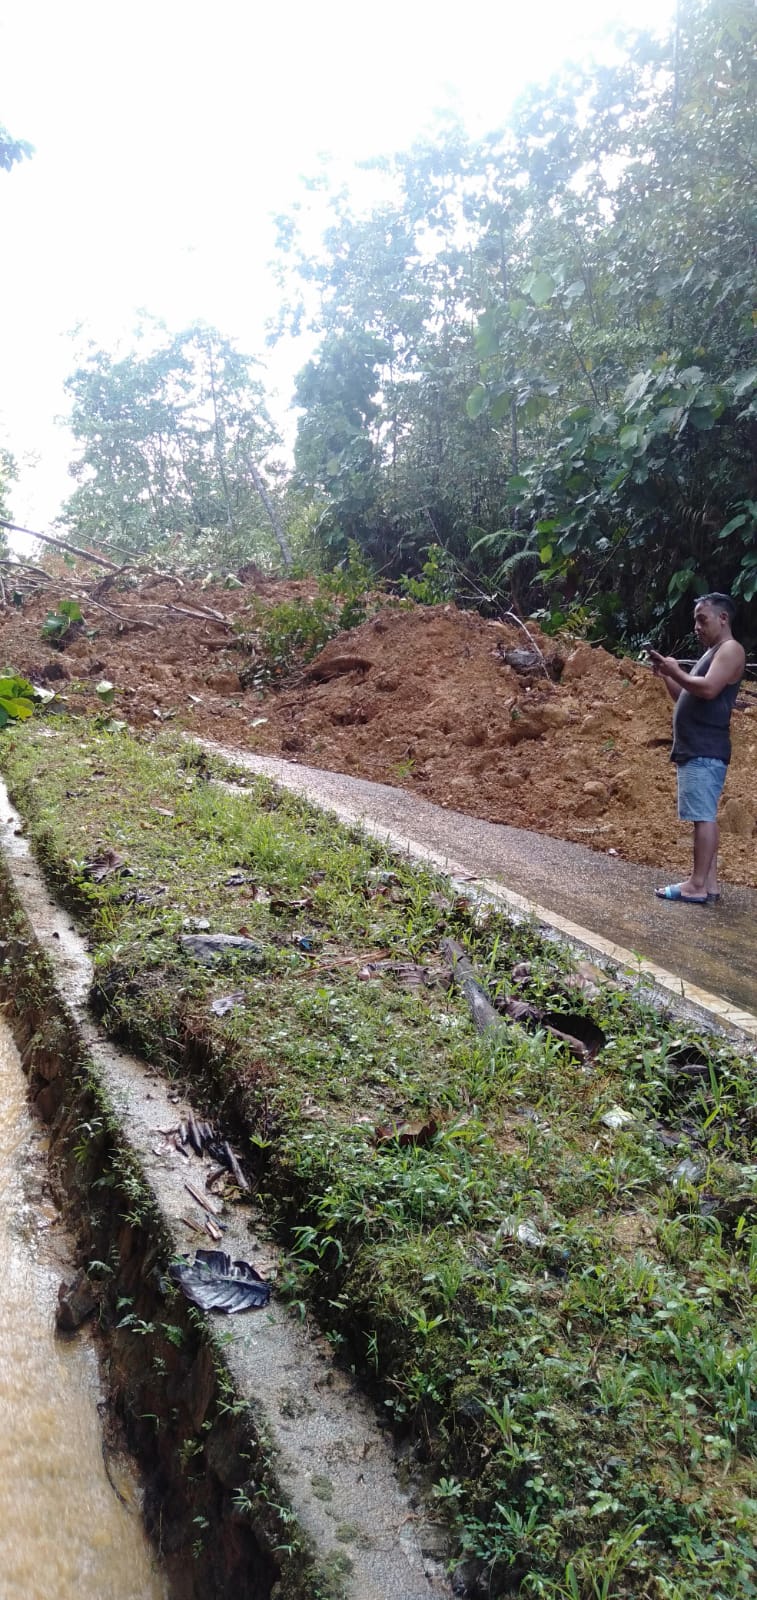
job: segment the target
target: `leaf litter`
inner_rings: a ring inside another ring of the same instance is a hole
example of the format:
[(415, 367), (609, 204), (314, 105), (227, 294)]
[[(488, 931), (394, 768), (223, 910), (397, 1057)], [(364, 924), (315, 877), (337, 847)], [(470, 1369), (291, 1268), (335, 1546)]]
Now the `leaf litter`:
[(210, 1251), (197, 1249), (193, 1263), (188, 1258), (172, 1263), (168, 1274), (181, 1288), (188, 1299), (203, 1310), (215, 1310), (228, 1314), (263, 1308), (269, 1304), (272, 1286), (264, 1279), (253, 1265), (243, 1260), (232, 1260), (224, 1251)]

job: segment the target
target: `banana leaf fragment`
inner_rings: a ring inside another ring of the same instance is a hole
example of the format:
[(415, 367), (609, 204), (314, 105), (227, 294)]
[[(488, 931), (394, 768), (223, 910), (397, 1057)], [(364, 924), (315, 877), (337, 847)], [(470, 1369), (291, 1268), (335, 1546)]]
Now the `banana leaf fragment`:
[(168, 1275), (179, 1284), (187, 1298), (202, 1309), (232, 1313), (265, 1307), (270, 1299), (271, 1287), (250, 1263), (240, 1260), (233, 1261), (224, 1251), (208, 1251), (197, 1249), (193, 1263), (187, 1258), (171, 1264)]

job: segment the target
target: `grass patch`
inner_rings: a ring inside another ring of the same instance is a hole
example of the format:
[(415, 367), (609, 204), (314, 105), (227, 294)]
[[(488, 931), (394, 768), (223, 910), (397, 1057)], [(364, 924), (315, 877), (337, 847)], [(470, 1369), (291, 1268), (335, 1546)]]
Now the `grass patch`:
[[(212, 780), (224, 770), (175, 738), (113, 735), (58, 720), (3, 735), (0, 760), (50, 881), (90, 932), (96, 967), (94, 999), (107, 1027), (234, 1122), (265, 1205), (290, 1253), (284, 1290), (305, 1315), (314, 1310), (336, 1349), (367, 1383), (394, 1429), (409, 1438), (464, 1560), (472, 1593), (594, 1600), (637, 1596), (734, 1600), (757, 1593), (754, 1546), (755, 1354), (753, 1303), (757, 1269), (755, 1064), (715, 1038), (694, 1035), (626, 989), (602, 983), (592, 996), (574, 988), (571, 955), (499, 913), (478, 916), (444, 884), (261, 780), (233, 793)], [(440, 943), (447, 934), (463, 942), (495, 997), (513, 989), (513, 967), (528, 962), (522, 995), (549, 1010), (590, 1014), (608, 1038), (596, 1062), (579, 1064), (553, 1036), (512, 1025), (481, 1039), (441, 962)], [(180, 942), (207, 924), (212, 932), (248, 935), (258, 947), (254, 966), (236, 954), (207, 969)], [(129, 870), (94, 883), (92, 864), (111, 851)], [(426, 1127), (418, 1144), (376, 1132), (407, 1121)], [(619, 1105), (634, 1119), (612, 1129), (602, 1118)], [(235, 1009), (219, 1018), (211, 1002), (232, 993)]]

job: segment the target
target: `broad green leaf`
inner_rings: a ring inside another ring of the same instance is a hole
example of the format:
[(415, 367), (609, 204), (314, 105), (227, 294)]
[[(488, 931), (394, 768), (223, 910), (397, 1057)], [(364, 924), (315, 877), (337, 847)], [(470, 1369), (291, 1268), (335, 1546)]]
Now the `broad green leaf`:
[(21, 720), (25, 720), (32, 716), (34, 708), (32, 703), (27, 699), (8, 697), (2, 697), (1, 703), (5, 711), (10, 718)]
[(528, 275), (524, 282), (524, 289), (534, 303), (540, 307), (547, 305), (555, 293), (556, 286), (555, 281), (549, 273), (542, 271), (534, 271)]
[(695, 585), (697, 580), (693, 568), (687, 566), (673, 573), (668, 585), (668, 597), (672, 600), (678, 599)]
[(35, 693), (35, 687), (30, 681), (17, 675), (8, 675), (0, 678), (0, 698), (5, 700), (16, 697), (33, 697)]
[(524, 418), (528, 421), (537, 421), (549, 407), (549, 398), (543, 394), (536, 394), (529, 397), (520, 409)]
[(103, 704), (110, 705), (113, 701), (115, 693), (115, 686), (108, 680), (102, 680), (97, 684), (95, 692)]
[(716, 418), (713, 409), (709, 406), (693, 406), (688, 414), (688, 418), (692, 425), (700, 431), (709, 431), (715, 426)]
[(493, 422), (497, 423), (510, 414), (512, 399), (509, 393), (504, 392), (494, 397), (492, 401), (489, 410)]
[(637, 374), (632, 378), (623, 395), (623, 406), (627, 410), (634, 406), (645, 393), (652, 378), (651, 372), (646, 371)]
[(570, 304), (582, 297), (585, 292), (586, 286), (583, 279), (576, 279), (566, 287), (563, 292), (565, 300)]
[(740, 399), (757, 385), (757, 366), (739, 374), (734, 374), (729, 381), (729, 385), (732, 389), (733, 394), (736, 399)]
[(466, 410), (469, 417), (473, 420), (477, 419), (483, 412), (486, 408), (488, 399), (488, 392), (484, 384), (479, 383), (474, 388), (468, 398), (466, 404)]
[(717, 536), (718, 540), (723, 540), (737, 529), (743, 526), (748, 520), (745, 512), (733, 517), (720, 531)]
[(477, 355), (482, 358), (486, 358), (496, 353), (499, 347), (499, 331), (497, 314), (493, 310), (484, 313), (479, 322), (474, 341)]

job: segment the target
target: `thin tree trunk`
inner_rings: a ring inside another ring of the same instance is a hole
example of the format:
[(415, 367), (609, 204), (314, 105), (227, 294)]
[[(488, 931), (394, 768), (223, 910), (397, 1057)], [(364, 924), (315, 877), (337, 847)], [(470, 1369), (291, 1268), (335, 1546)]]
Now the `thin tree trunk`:
[(293, 564), (293, 558), (289, 544), (276, 508), (261, 474), (251, 455), (246, 455), (245, 458), (252, 481), (261, 499), (280, 549), (284, 566), (289, 570)]
[(234, 526), (230, 495), (223, 454), (223, 444), (218, 409), (215, 380), (215, 370), (211, 343), (209, 338), (206, 345), (211, 394), (214, 414), (214, 430), (216, 458), (225, 501), (230, 543), (234, 537)]

